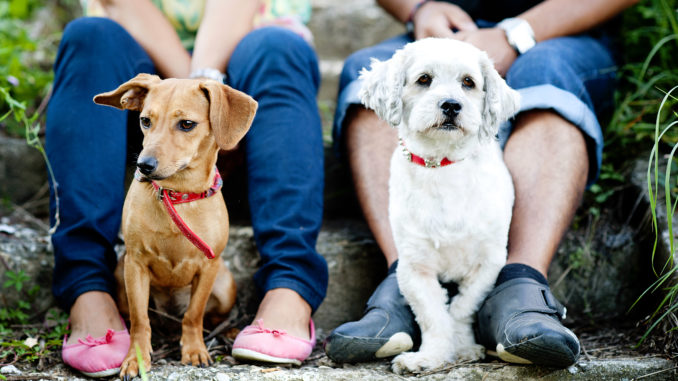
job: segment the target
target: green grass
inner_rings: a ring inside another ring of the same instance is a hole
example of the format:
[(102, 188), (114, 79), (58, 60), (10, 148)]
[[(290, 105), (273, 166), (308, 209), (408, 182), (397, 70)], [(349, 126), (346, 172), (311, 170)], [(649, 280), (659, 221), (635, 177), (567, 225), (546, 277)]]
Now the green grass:
[[(647, 187), (652, 217), (652, 226), (656, 234), (652, 254), (649, 260), (657, 279), (635, 302), (652, 294), (659, 295), (659, 303), (647, 321), (648, 327), (639, 344), (648, 338), (657, 327), (662, 327), (664, 331), (657, 334), (666, 335), (676, 329), (666, 318), (678, 309), (678, 285), (674, 280), (677, 267), (673, 260), (676, 248), (673, 239), (673, 221), (678, 199), (677, 166), (673, 165), (678, 147), (678, 115), (675, 108), (678, 104), (678, 72), (675, 65), (675, 58), (678, 52), (678, 16), (675, 0), (655, 0), (644, 2), (626, 14), (624, 28), (626, 64), (622, 69), (623, 82), (618, 94), (617, 109), (609, 126), (610, 140), (631, 152), (645, 152), (651, 147), (647, 171)], [(669, 257), (662, 261), (656, 253), (662, 244), (659, 240), (661, 233), (658, 208), (666, 208), (666, 227), (670, 238), (668, 244)], [(612, 148), (613, 156), (618, 160), (626, 152)]]
[(44, 313), (35, 313), (34, 305), (39, 286), (26, 287), (32, 282), (27, 275), (21, 270), (14, 272), (7, 267), (6, 263), (2, 262), (5, 268), (6, 281), (0, 286), (0, 293), (15, 293), (21, 295), (21, 299), (13, 306), (0, 307), (0, 364), (33, 364), (37, 367), (45, 366), (51, 361), (58, 361), (63, 338), (67, 331), (67, 315), (58, 309), (53, 308)]

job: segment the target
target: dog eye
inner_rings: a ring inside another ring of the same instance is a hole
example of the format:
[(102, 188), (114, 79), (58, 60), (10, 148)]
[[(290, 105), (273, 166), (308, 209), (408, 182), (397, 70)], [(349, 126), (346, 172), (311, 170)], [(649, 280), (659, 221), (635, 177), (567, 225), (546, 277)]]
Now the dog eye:
[(183, 131), (187, 132), (193, 129), (197, 124), (196, 122), (188, 120), (181, 120), (179, 123), (179, 129), (181, 129)]
[(142, 127), (147, 129), (150, 128), (151, 124), (151, 122), (150, 118), (146, 117), (140, 117), (140, 123)]
[(417, 80), (416, 83), (419, 85), (429, 87), (432, 81), (432, 77), (430, 75), (426, 74), (422, 74)]
[(475, 88), (475, 84), (472, 78), (468, 76), (463, 78), (462, 83), (464, 87), (470, 89)]

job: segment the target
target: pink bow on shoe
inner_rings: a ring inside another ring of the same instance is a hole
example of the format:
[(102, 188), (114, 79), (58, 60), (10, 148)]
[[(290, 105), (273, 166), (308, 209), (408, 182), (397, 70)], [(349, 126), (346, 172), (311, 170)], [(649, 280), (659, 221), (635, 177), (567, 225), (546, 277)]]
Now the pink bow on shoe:
[(263, 319), (258, 319), (254, 325), (250, 325), (246, 327), (239, 333), (234, 342), (232, 353), (233, 357), (240, 360), (248, 360), (284, 364), (291, 364), (300, 365), (311, 353), (316, 341), (314, 325), (312, 318), (309, 323), (311, 339), (307, 340), (290, 335), (285, 330), (269, 329), (265, 328), (263, 324)]
[(256, 323), (258, 331), (255, 333), (268, 333), (272, 334), (276, 337), (283, 335), (285, 335), (288, 333), (284, 330), (279, 330), (275, 329), (271, 330), (268, 329), (263, 326), (263, 319), (259, 319), (254, 323)]
[(78, 339), (78, 343), (89, 346), (95, 346), (99, 345), (108, 344), (112, 341), (113, 336), (115, 335), (115, 331), (111, 329), (108, 329), (106, 335), (103, 337), (94, 339), (91, 335), (87, 335), (86, 339)]
[(66, 345), (67, 338), (65, 335), (62, 350), (62, 359), (64, 363), (90, 377), (107, 377), (119, 373), (120, 366), (128, 352), (130, 345), (130, 337), (127, 329), (120, 331), (115, 331), (109, 328), (105, 336), (98, 338), (94, 338), (89, 335), (84, 339), (78, 339), (78, 343)]

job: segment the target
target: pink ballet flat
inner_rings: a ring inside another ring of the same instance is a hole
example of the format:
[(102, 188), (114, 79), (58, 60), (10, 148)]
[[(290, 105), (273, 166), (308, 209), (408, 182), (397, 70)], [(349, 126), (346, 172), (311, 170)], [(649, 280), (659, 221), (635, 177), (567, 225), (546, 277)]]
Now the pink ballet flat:
[(270, 330), (263, 327), (263, 319), (258, 319), (254, 325), (247, 326), (239, 333), (234, 342), (232, 352), (233, 357), (240, 360), (248, 360), (282, 364), (289, 364), (300, 365), (311, 353), (316, 341), (314, 325), (312, 318), (310, 321), (310, 328), (311, 337), (310, 341), (290, 335), (282, 330)]
[(79, 371), (85, 375), (91, 377), (105, 377), (114, 375), (119, 373), (121, 365), (128, 352), (130, 345), (130, 337), (127, 329), (120, 331), (115, 331), (109, 328), (105, 336), (98, 338), (93, 338), (89, 335), (84, 339), (78, 339), (78, 343), (66, 345), (67, 338), (65, 335), (62, 350), (62, 359), (64, 363)]

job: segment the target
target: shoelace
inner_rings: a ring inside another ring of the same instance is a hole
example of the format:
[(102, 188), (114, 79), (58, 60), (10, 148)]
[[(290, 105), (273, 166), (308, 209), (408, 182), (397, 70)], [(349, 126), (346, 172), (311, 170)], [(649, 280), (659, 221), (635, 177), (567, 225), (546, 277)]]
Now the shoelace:
[(263, 319), (258, 319), (256, 322), (257, 327), (258, 331), (257, 333), (268, 333), (273, 334), (274, 337), (277, 337), (288, 334), (285, 330), (279, 330), (275, 329), (271, 330), (267, 329), (263, 326)]
[(115, 331), (111, 329), (108, 329), (106, 334), (104, 337), (96, 339), (89, 335), (83, 340), (84, 339), (78, 339), (78, 343), (89, 346), (96, 346), (100, 345), (109, 344), (111, 341), (115, 333)]

